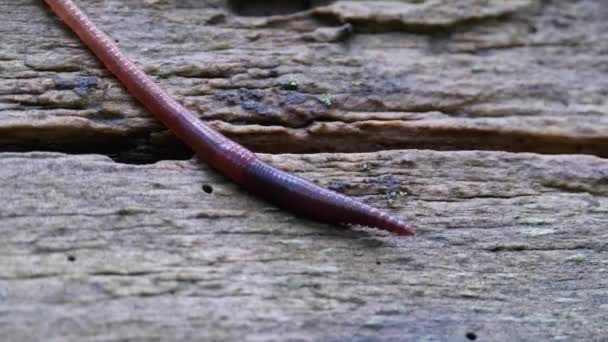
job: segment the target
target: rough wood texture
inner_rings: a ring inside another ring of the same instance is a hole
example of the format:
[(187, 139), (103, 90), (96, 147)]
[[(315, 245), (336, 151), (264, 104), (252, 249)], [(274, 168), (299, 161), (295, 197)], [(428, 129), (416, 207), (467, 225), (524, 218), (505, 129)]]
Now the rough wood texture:
[[(107, 33), (139, 64), (185, 104), (228, 135), (257, 151), (274, 152), (365, 151), (392, 148), (473, 149), (608, 155), (607, 89), (608, 50), (608, 9), (601, 1), (479, 0), (463, 6), (451, 1), (344, 1), (300, 15), (268, 18), (235, 17), (222, 1), (164, 1), (108, 0), (82, 2), (84, 8)], [(126, 160), (156, 160), (176, 155), (175, 144), (140, 106), (136, 105), (82, 45), (58, 22), (39, 0), (1, 0), (0, 5), (0, 77), (0, 148), (7, 150), (48, 149), (64, 151), (102, 152)], [(283, 90), (290, 79), (299, 81), (298, 90)]]
[[(419, 234), (414, 240), (368, 231), (351, 231), (300, 220), (245, 195), (196, 161), (168, 161), (142, 166), (118, 164), (105, 157), (37, 153), (0, 155), (0, 183), (5, 201), (0, 210), (0, 329), (14, 340), (48, 338), (81, 340), (92, 335), (102, 340), (145, 339), (259, 340), (291, 338), (329, 340), (383, 338), (410, 340), (466, 340), (466, 333), (474, 333), (482, 340), (579, 340), (606, 335), (608, 268), (608, 161), (593, 157), (556, 157), (488, 152), (393, 151), (375, 154), (284, 156), (265, 156), (271, 163), (338, 189), (418, 222)], [(213, 187), (210, 195), (201, 188), (201, 183)]]
[[(602, 0), (470, 0), (466, 6), (451, 0), (343, 1), (297, 14), (269, 17), (239, 17), (232, 12), (263, 14), (303, 6), (304, 0), (285, 7), (247, 8), (248, 1), (194, 0), (80, 0), (80, 4), (120, 46), (177, 98), (223, 132), (255, 150), (269, 152), (333, 152), (378, 151), (366, 154), (264, 155), (268, 162), (390, 211), (420, 227), (414, 241), (363, 229), (346, 230), (294, 217), (244, 193), (196, 161), (170, 161), (191, 156), (141, 108), (39, 0), (0, 0), (0, 152), (0, 308), (1, 341), (54, 340), (377, 340), (602, 340), (608, 336), (608, 160), (599, 158), (608, 156), (608, 8)], [(557, 156), (502, 152), (498, 150), (564, 154)], [(408, 148), (479, 151), (382, 150)], [(34, 150), (87, 153), (80, 155), (38, 152)], [(115, 162), (136, 163), (163, 160), (146, 166)]]

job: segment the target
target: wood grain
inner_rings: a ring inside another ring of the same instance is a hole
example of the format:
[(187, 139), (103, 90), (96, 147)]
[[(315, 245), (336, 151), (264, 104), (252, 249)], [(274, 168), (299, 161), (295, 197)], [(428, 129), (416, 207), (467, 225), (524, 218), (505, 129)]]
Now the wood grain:
[[(401, 148), (429, 148), (443, 150), (477, 149), (551, 153), (580, 153), (607, 156), (608, 132), (606, 81), (607, 68), (606, 7), (599, 1), (476, 1), (465, 7), (449, 1), (397, 2), (342, 1), (301, 15), (270, 17), (237, 17), (220, 1), (82, 1), (82, 5), (99, 26), (118, 41), (119, 46), (182, 102), (227, 135), (259, 152), (357, 152)], [(127, 161), (159, 160), (176, 155), (188, 158), (189, 152), (168, 135), (117, 83), (69, 31), (37, 0), (4, 0), (0, 2), (0, 32), (3, 38), (0, 50), (0, 148), (7, 150), (41, 149), (74, 152), (100, 152)], [(291, 80), (297, 80), (298, 87), (289, 91), (283, 88)], [(329, 107), (320, 100), (327, 97), (331, 99)], [(86, 141), (88, 149), (79, 147)]]
[(608, 162), (598, 158), (479, 152), (392, 151), (373, 154), (337, 154), (264, 156), (270, 163), (332, 187), (416, 222), (419, 227), (415, 241), (370, 230), (347, 230), (302, 220), (246, 195), (196, 161), (166, 161), (144, 166), (118, 164), (106, 157), (40, 153), (0, 154), (0, 188), (4, 190), (0, 215), (0, 328), (10, 340), (68, 339), (247, 340), (341, 340), (345, 339), (466, 340), (466, 333), (475, 333), (480, 340), (549, 339), (588, 339), (606, 336), (608, 229)]

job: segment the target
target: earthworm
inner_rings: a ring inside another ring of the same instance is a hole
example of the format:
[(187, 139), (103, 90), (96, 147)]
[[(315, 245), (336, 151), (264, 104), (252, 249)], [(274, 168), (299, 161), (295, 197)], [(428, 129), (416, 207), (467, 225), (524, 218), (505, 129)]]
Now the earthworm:
[(162, 122), (175, 135), (193, 149), (198, 156), (222, 174), (245, 189), (297, 214), (323, 222), (341, 225), (360, 225), (388, 231), (401, 235), (414, 235), (414, 229), (407, 224), (377, 209), (349, 197), (324, 188), (302, 178), (285, 172), (273, 167), (261, 160), (252, 152), (206, 125), (187, 109), (173, 99), (119, 50), (116, 44), (106, 35), (70, 0), (45, 0), (55, 14), (59, 16), (106, 67), (113, 74), (119, 79), (129, 92)]

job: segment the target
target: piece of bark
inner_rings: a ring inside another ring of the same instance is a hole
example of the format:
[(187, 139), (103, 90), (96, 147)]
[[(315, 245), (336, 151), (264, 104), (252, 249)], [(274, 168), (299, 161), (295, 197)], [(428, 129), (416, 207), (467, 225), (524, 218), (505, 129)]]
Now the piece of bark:
[(95, 155), (73, 156), (49, 153), (0, 153), (0, 254), (0, 334), (5, 341), (49, 340), (348, 340), (496, 340), (597, 340), (607, 336), (608, 282), (608, 161), (595, 157), (473, 152), (392, 151), (370, 154), (262, 155), (270, 163), (388, 210), (419, 227), (415, 240), (363, 229), (344, 229), (300, 219), (250, 196), (196, 161), (165, 161), (150, 165), (126, 165)]
[[(566, 1), (472, 1), (465, 6), (453, 1), (342, 1), (298, 15), (252, 18), (235, 16), (223, 1), (161, 1), (109, 0), (78, 2), (101, 28), (117, 40), (120, 47), (172, 94), (201, 117), (231, 137), (256, 151), (274, 152), (365, 151), (400, 148), (508, 150), (547, 153), (580, 153), (608, 156), (607, 77), (608, 73), (607, 8), (600, 0)], [(37, 149), (102, 153), (126, 161), (146, 161), (189, 156), (189, 151), (181, 146), (138, 105), (49, 10), (39, 0), (0, 0), (0, 150), (26, 150)]]

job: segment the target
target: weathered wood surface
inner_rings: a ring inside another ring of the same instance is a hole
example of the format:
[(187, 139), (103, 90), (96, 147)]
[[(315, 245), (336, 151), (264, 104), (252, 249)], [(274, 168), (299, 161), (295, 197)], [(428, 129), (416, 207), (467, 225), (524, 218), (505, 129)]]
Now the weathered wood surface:
[[(166, 89), (211, 124), (243, 144), (263, 152), (331, 152), (380, 151), (368, 154), (264, 155), (269, 162), (384, 208), (420, 227), (414, 241), (367, 230), (345, 230), (294, 217), (244, 193), (196, 161), (167, 161), (191, 156), (138, 105), (39, 0), (0, 0), (0, 152), (0, 258), (0, 340), (323, 340), (506, 340), (601, 340), (608, 336), (608, 160), (608, 125), (608, 7), (600, 0), (473, 0), (462, 6), (458, 1), (345, 1), (291, 16), (239, 17), (222, 0), (83, 0), (79, 2), (107, 33)], [(383, 149), (426, 148), (438, 150), (506, 150), (570, 155), (550, 156), (524, 153), (411, 150), (382, 151)], [(37, 150), (88, 153), (81, 156), (30, 151)], [(289, 80), (298, 80), (298, 89), (285, 89)], [(130, 164), (160, 160), (150, 165)]]
[[(0, 183), (4, 200), (0, 210), (0, 330), (13, 341), (95, 337), (101, 340), (136, 339), (266, 340), (287, 338), (329, 340), (353, 339), (466, 340), (466, 333), (474, 333), (482, 340), (580, 340), (606, 337), (608, 301), (608, 161), (593, 157), (545, 156), (488, 152), (393, 151), (374, 154), (337, 154), (264, 156), (273, 164), (335, 188), (417, 222), (419, 229), (415, 240), (363, 230), (346, 230), (298, 219), (246, 195), (198, 162), (167, 161), (141, 166), (118, 164), (106, 157), (38, 153), (0, 154)], [(213, 187), (210, 194), (201, 189), (201, 183)]]
[[(463, 6), (451, 1), (345, 1), (304, 14), (289, 17), (261, 18), (235, 17), (221, 1), (106, 0), (81, 2), (83, 6), (132, 58), (181, 101), (231, 137), (256, 150), (268, 152), (369, 151), (391, 148), (473, 149), (608, 155), (608, 95), (608, 37), (608, 9), (602, 1), (479, 0)], [(176, 155), (176, 143), (127, 94), (80, 43), (38, 0), (1, 0), (0, 5), (0, 109), (0, 148), (7, 150), (49, 149), (63, 151), (103, 152), (127, 160), (156, 160)], [(299, 80), (298, 90), (283, 90), (280, 85), (291, 79)], [(330, 109), (318, 100), (326, 95), (332, 98)]]

